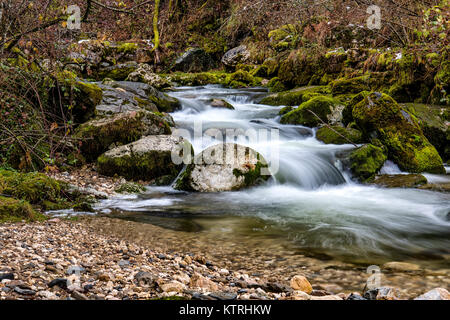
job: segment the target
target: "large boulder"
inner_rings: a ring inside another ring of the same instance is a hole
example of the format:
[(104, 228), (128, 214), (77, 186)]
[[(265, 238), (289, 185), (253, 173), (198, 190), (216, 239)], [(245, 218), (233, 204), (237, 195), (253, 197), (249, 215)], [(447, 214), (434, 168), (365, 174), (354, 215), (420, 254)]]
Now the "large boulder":
[(98, 71), (98, 76), (97, 78), (101, 80), (107, 78), (120, 81), (126, 80), (129, 75), (137, 70), (139, 66), (136, 62), (133, 61), (129, 62), (108, 66), (110, 65), (103, 67), (102, 65)]
[[(193, 156), (193, 149), (189, 142), (182, 138), (169, 135), (159, 135), (157, 136), (148, 136), (130, 144), (111, 149), (99, 157), (97, 161), (99, 173), (109, 176), (119, 175), (129, 180), (141, 180), (148, 181), (165, 176), (169, 176), (175, 179), (183, 167), (183, 162), (173, 160), (178, 160), (185, 156)], [(179, 157), (174, 159), (174, 155)]]
[(399, 166), (401, 170), (416, 173), (424, 172), (439, 173), (445, 173), (442, 160), (434, 146), (433, 147), (423, 133), (415, 118), (410, 114), (399, 106), (396, 101), (386, 94), (372, 92), (353, 107), (352, 115), (356, 123), (366, 137), (375, 138), (379, 139), (383, 145), (387, 147), (388, 157), (392, 160)]
[(267, 163), (261, 155), (252, 149), (237, 144), (229, 143), (224, 144), (219, 144), (208, 148), (194, 158), (194, 163), (189, 164), (181, 176), (176, 182), (175, 188), (179, 190), (202, 192), (212, 192), (235, 191), (239, 190), (243, 188), (253, 186), (270, 178)]
[(105, 81), (97, 85), (103, 90), (103, 98), (101, 102), (96, 108), (97, 115), (105, 115), (129, 111), (137, 111), (143, 109), (155, 112), (172, 112), (181, 108), (180, 102), (175, 98), (169, 96), (144, 83), (124, 81)]
[(74, 118), (75, 123), (82, 123), (86, 121), (94, 115), (95, 113), (96, 106), (100, 104), (102, 100), (103, 94), (102, 90), (97, 84), (79, 80), (76, 80), (73, 84), (75, 91), (74, 103), (72, 107), (72, 114)]
[(316, 127), (322, 123), (322, 121), (331, 124), (339, 124), (342, 120), (342, 112), (345, 107), (338, 101), (330, 97), (324, 96), (317, 96), (303, 103), (297, 108), (283, 115), (280, 121), (283, 124), (287, 124), (302, 125), (310, 127)]
[(222, 58), (221, 62), (227, 67), (232, 68), (236, 67), (239, 64), (247, 62), (250, 58), (250, 53), (245, 45), (241, 45), (241, 46), (236, 47), (226, 52)]
[(265, 97), (259, 102), (261, 104), (275, 106), (298, 106), (314, 97), (318, 96), (326, 92), (326, 87), (318, 86), (311, 86), (305, 87), (298, 88), (283, 92), (277, 93), (272, 94)]
[(109, 149), (112, 144), (127, 144), (135, 141), (144, 136), (153, 135), (158, 135), (171, 134), (171, 130), (169, 125), (165, 119), (160, 114), (144, 110), (130, 111), (117, 114), (97, 120), (93, 120), (85, 123), (78, 127), (75, 136), (82, 142), (81, 150), (86, 159), (90, 161), (94, 160), (100, 155)]
[(175, 62), (173, 69), (173, 71), (192, 72), (202, 72), (207, 71), (213, 69), (218, 66), (214, 60), (213, 60), (211, 56), (202, 49), (198, 48), (191, 48), (181, 55)]
[(416, 117), (419, 125), (422, 130), (424, 135), (437, 150), (444, 161), (450, 161), (450, 123), (445, 116), (446, 109), (448, 113), (449, 108), (441, 106), (423, 104), (413, 103), (407, 103), (401, 106), (409, 112), (409, 113)]

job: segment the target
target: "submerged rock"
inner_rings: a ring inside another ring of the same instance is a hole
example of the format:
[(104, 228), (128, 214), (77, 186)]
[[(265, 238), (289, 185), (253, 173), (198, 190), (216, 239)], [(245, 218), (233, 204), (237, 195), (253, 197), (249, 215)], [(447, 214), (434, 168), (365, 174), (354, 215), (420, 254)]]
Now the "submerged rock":
[(389, 159), (397, 163), (401, 170), (416, 173), (424, 172), (439, 173), (445, 173), (442, 160), (438, 153), (423, 134), (416, 120), (407, 112), (401, 109), (394, 99), (385, 94), (374, 92), (368, 95), (354, 106), (352, 114), (358, 127), (362, 130), (366, 137), (374, 138), (378, 138), (383, 145), (387, 147)]
[(75, 136), (82, 141), (81, 150), (87, 160), (95, 160), (101, 154), (107, 151), (112, 144), (127, 144), (135, 141), (144, 136), (155, 135), (171, 134), (171, 130), (169, 125), (162, 116), (156, 113), (144, 110), (137, 111), (129, 111), (117, 114), (113, 116), (87, 122), (80, 126), (77, 130)]
[(400, 174), (398, 175), (382, 175), (376, 176), (372, 183), (381, 186), (391, 188), (412, 188), (427, 184), (427, 179), (423, 175), (417, 174)]
[(237, 144), (229, 143), (212, 146), (208, 148), (194, 158), (194, 163), (188, 165), (185, 171), (177, 181), (175, 188), (179, 190), (203, 192), (211, 192), (234, 191), (247, 187), (253, 186), (270, 178), (267, 163), (261, 155), (252, 149)]
[(183, 167), (183, 162), (175, 163), (172, 158), (172, 153), (181, 157), (185, 156), (184, 151), (193, 153), (192, 146), (184, 138), (166, 135), (159, 135), (157, 136), (148, 136), (130, 144), (112, 149), (100, 156), (97, 161), (98, 165), (98, 169), (101, 174), (109, 176), (119, 175), (131, 180), (142, 180), (146, 181), (171, 174), (174, 180)]

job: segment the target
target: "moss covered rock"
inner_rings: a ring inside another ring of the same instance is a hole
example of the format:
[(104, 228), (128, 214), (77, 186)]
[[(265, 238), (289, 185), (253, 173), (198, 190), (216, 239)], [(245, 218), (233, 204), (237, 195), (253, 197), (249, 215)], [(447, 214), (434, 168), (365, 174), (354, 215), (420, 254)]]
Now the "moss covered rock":
[(356, 94), (366, 90), (370, 90), (370, 85), (369, 76), (360, 76), (362, 77), (350, 78), (351, 79), (345, 78), (341, 78), (331, 82), (331, 93), (334, 95), (344, 94), (351, 93)]
[(34, 210), (30, 204), (30, 203), (24, 200), (18, 200), (13, 198), (0, 196), (0, 223), (7, 222), (13, 222), (25, 220), (30, 221), (42, 220), (46, 218)]
[(135, 62), (126, 62), (128, 63), (119, 64), (106, 67), (102, 68), (98, 71), (98, 77), (96, 77), (100, 80), (107, 78), (119, 81), (123, 81), (123, 80), (127, 79), (128, 76), (134, 72), (139, 68), (138, 64)]
[(202, 72), (210, 70), (216, 68), (217, 64), (211, 56), (204, 50), (200, 48), (191, 48), (179, 56), (176, 60), (172, 69), (173, 71), (192, 72)]
[(354, 176), (358, 178), (359, 180), (364, 181), (372, 179), (379, 171), (383, 166), (387, 158), (383, 149), (372, 144), (368, 144), (353, 151), (350, 156), (351, 165), (350, 169)]
[(208, 148), (194, 158), (194, 162), (188, 165), (186, 169), (176, 182), (176, 189), (180, 190), (202, 192), (212, 192), (235, 191), (258, 184), (267, 180), (271, 177), (267, 164), (263, 157), (255, 151), (247, 147), (231, 143), (226, 143), (213, 146)]
[(171, 134), (171, 130), (169, 125), (162, 116), (156, 113), (144, 110), (130, 111), (118, 114), (113, 116), (87, 122), (76, 129), (75, 138), (80, 139), (81, 145), (81, 150), (86, 160), (91, 161), (95, 160), (100, 155), (109, 149), (112, 144), (127, 144), (135, 141), (144, 136), (155, 135)]
[(332, 127), (323, 126), (317, 131), (316, 136), (317, 139), (327, 144), (337, 144), (337, 145), (353, 143), (354, 144), (358, 144), (363, 142), (362, 134), (359, 130), (351, 128), (347, 128), (340, 126), (330, 126)]
[(374, 92), (366, 96), (364, 100), (355, 105), (353, 109), (353, 117), (358, 126), (362, 130), (366, 137), (377, 138), (387, 147), (389, 159), (393, 160), (402, 170), (417, 173), (424, 172), (441, 173), (445, 172), (442, 160), (437, 151), (430, 143), (424, 135), (418, 124), (416, 119), (398, 105), (395, 100), (388, 95)]
[(126, 80), (136, 82), (142, 82), (147, 84), (159, 90), (170, 87), (171, 85), (169, 81), (165, 78), (160, 76), (153, 71), (152, 67), (146, 64), (140, 64), (136, 70), (129, 74)]
[(437, 150), (444, 161), (450, 161), (450, 154), (447, 147), (450, 146), (450, 128), (448, 122), (445, 118), (444, 114), (449, 108), (435, 105), (431, 105), (414, 103), (407, 103), (401, 106), (416, 118), (419, 125), (422, 130), (424, 135), (428, 140)]
[(100, 104), (102, 100), (103, 92), (101, 88), (97, 84), (83, 81), (76, 81), (73, 85), (75, 93), (75, 104), (72, 109), (72, 114), (76, 123), (82, 123), (88, 120), (93, 116), (95, 112), (96, 106)]
[[(148, 136), (130, 144), (118, 147), (108, 151), (100, 156), (97, 161), (99, 173), (109, 176), (119, 175), (131, 180), (137, 180), (148, 181), (162, 176), (171, 175), (174, 180), (183, 167), (183, 157), (190, 157), (193, 153), (193, 149), (189, 142), (181, 138), (167, 135), (161, 135), (157, 136)], [(175, 163), (173, 157), (178, 156), (179, 161)]]
[[(262, 104), (274, 106), (297, 106), (315, 97), (327, 92), (327, 88), (322, 86), (312, 86), (308, 87), (304, 87), (298, 88), (283, 92), (272, 94), (262, 99), (259, 103)], [(279, 78), (273, 78), (277, 81), (279, 81)]]
[(317, 96), (303, 103), (296, 109), (282, 116), (280, 122), (283, 124), (289, 124), (302, 125), (310, 127), (316, 127), (322, 123), (322, 121), (332, 124), (339, 123), (342, 119), (342, 111), (345, 107), (334, 99), (326, 96)]
[(271, 45), (275, 50), (279, 51), (283, 51), (289, 49), (294, 49), (300, 41), (300, 36), (298, 28), (295, 25), (289, 24), (276, 29), (269, 32), (268, 37)]

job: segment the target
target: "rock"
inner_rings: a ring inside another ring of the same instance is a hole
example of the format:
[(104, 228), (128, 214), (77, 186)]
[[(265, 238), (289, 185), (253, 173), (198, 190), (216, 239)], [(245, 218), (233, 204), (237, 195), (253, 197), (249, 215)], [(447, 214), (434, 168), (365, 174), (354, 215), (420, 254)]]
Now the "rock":
[(183, 159), (175, 159), (180, 163), (174, 163), (172, 156), (192, 156), (193, 150), (189, 142), (180, 137), (163, 135), (157, 136), (148, 136), (130, 144), (115, 148), (108, 151), (99, 157), (97, 161), (99, 173), (109, 176), (113, 176), (117, 174), (124, 177), (129, 180), (142, 180), (146, 181), (167, 175), (172, 175), (174, 180), (183, 167)]
[(323, 123), (322, 121), (333, 125), (338, 124), (342, 121), (342, 111), (344, 110), (345, 106), (335, 99), (325, 96), (317, 96), (303, 103), (297, 108), (283, 115), (279, 121), (283, 124), (287, 124), (302, 125), (310, 127), (316, 127)]
[(265, 291), (277, 293), (288, 292), (292, 291), (293, 290), (289, 287), (285, 285), (278, 282), (268, 282), (262, 286)]
[(370, 90), (370, 76), (360, 76), (362, 77), (349, 78), (351, 79), (346, 78), (342, 78), (331, 82), (331, 91), (333, 95), (346, 94), (352, 93), (357, 94), (363, 91)]
[(217, 67), (217, 65), (210, 55), (206, 53), (203, 49), (197, 48), (191, 48), (181, 55), (177, 59), (172, 70), (175, 71), (179, 71), (191, 73), (208, 71)]
[(190, 286), (194, 288), (200, 288), (211, 292), (218, 291), (218, 285), (211, 280), (197, 273), (194, 273), (191, 278), (190, 282)]
[(226, 52), (222, 58), (221, 62), (227, 67), (233, 68), (237, 66), (239, 64), (248, 62), (248, 61), (250, 57), (250, 53), (245, 45), (241, 45), (241, 46), (236, 47)]
[(171, 281), (171, 282), (161, 285), (160, 287), (163, 292), (174, 292), (181, 293), (185, 290), (186, 286), (183, 284), (177, 281)]
[(292, 292), (291, 296), (293, 299), (294, 300), (311, 300), (311, 296), (303, 291), (297, 290)]
[(171, 134), (171, 130), (169, 125), (162, 116), (156, 113), (144, 110), (128, 111), (104, 118), (87, 122), (77, 128), (75, 136), (82, 141), (81, 150), (86, 159), (90, 161), (95, 160), (98, 156), (107, 151), (110, 146), (114, 143), (119, 144), (126, 144), (131, 143), (145, 136), (152, 135), (156, 135)]
[(0, 273), (0, 282), (5, 279), (12, 280), (16, 279), (15, 278), (15, 277), (13, 273)]
[(101, 281), (106, 282), (110, 281), (110, 276), (106, 274), (102, 273), (104, 274), (99, 274), (97, 277), (98, 280)]
[(76, 300), (89, 300), (87, 296), (77, 291), (73, 291), (70, 296)]
[(153, 284), (154, 282), (154, 278), (151, 273), (142, 271), (139, 271), (134, 277), (135, 280), (139, 283), (143, 283), (149, 285)]
[(421, 270), (420, 266), (412, 263), (398, 262), (390, 262), (386, 263), (382, 266), (384, 270), (385, 269), (394, 271), (407, 272), (419, 271)]
[(294, 49), (297, 45), (301, 37), (295, 25), (291, 24), (287, 24), (280, 27), (280, 28), (270, 31), (268, 35), (269, 41), (271, 46), (276, 50), (280, 52), (290, 49)]
[(381, 287), (375, 289), (369, 290), (364, 293), (363, 297), (368, 300), (397, 300), (397, 293), (395, 289), (390, 287)]
[(155, 73), (150, 65), (146, 64), (140, 64), (138, 68), (133, 72), (129, 74), (126, 80), (128, 81), (145, 83), (159, 90), (166, 88), (171, 86), (170, 82), (164, 78)]
[(126, 267), (130, 266), (130, 262), (127, 260), (120, 260), (118, 263), (119, 266), (123, 268)]
[[(326, 93), (326, 87), (322, 86), (308, 86), (294, 89), (284, 92), (272, 94), (260, 100), (260, 104), (275, 106), (287, 106), (292, 108), (292, 106), (298, 106), (307, 101), (322, 94)], [(282, 113), (286, 114), (287, 112)]]
[(390, 160), (394, 161), (400, 168), (401, 170), (414, 173), (428, 172), (433, 173), (445, 173), (442, 160), (435, 148), (429, 142), (422, 132), (416, 120), (407, 112), (400, 107), (394, 99), (387, 95), (375, 92), (372, 92), (353, 107), (352, 115), (356, 123), (365, 136), (379, 139), (383, 145), (387, 148)]
[(179, 190), (202, 192), (212, 192), (235, 191), (258, 184), (267, 180), (271, 177), (265, 159), (255, 151), (247, 147), (231, 143), (226, 143), (213, 146), (208, 148), (194, 158), (194, 163), (188, 165), (186, 169), (177, 181), (175, 188)]
[(317, 130), (316, 137), (318, 140), (323, 142), (326, 144), (336, 144), (338, 145), (354, 143), (352, 144), (358, 144), (363, 142), (362, 134), (359, 130), (351, 128), (347, 128), (340, 126), (330, 126), (332, 127), (323, 126)]
[(14, 286), (14, 291), (22, 295), (35, 295), (36, 293), (36, 291), (27, 289), (23, 289), (17, 286), (15, 288)]
[(383, 166), (387, 158), (383, 149), (382, 148), (371, 144), (367, 144), (351, 152), (350, 156), (350, 160), (351, 164), (350, 167), (352, 174), (360, 180), (364, 181), (372, 179), (379, 171)]
[(135, 61), (130, 61), (130, 62), (104, 67), (99, 69), (98, 73), (98, 77), (100, 80), (106, 78), (114, 80), (121, 81), (126, 80), (129, 75), (138, 69), (138, 65)]
[(84, 267), (76, 266), (71, 266), (67, 269), (66, 273), (69, 275), (77, 274), (78, 275), (86, 272), (86, 269), (82, 268)]
[(220, 108), (233, 110), (235, 109), (231, 104), (226, 101), (222, 99), (213, 99), (213, 100), (210, 105), (214, 108)]
[(338, 293), (343, 291), (343, 288), (340, 286), (336, 284), (322, 284), (317, 287), (319, 288), (326, 291), (327, 292), (329, 292), (333, 294), (338, 294)]
[(295, 276), (291, 279), (290, 284), (291, 288), (295, 290), (299, 290), (304, 292), (310, 295), (313, 290), (312, 286), (306, 278), (306, 277), (300, 275), (296, 275), (298, 276)]
[(236, 300), (237, 296), (237, 294), (232, 292), (217, 292), (209, 294), (209, 296), (217, 300), (227, 301), (228, 300)]
[(417, 174), (401, 174), (397, 175), (380, 175), (376, 176), (372, 183), (383, 187), (392, 188), (413, 188), (428, 184), (427, 183), (427, 179), (423, 175)]
[(57, 286), (61, 288), (62, 289), (67, 289), (68, 280), (66, 279), (60, 278), (52, 280), (48, 285), (51, 288), (55, 286)]
[(346, 300), (368, 300), (357, 293), (351, 293), (347, 298)]
[(415, 300), (450, 300), (450, 295), (449, 291), (443, 288), (436, 288), (434, 289), (429, 291), (425, 293), (414, 299)]
[(125, 81), (110, 81), (112, 82), (100, 83), (98, 85), (103, 91), (103, 97), (101, 103), (96, 108), (96, 113), (100, 115), (107, 115), (129, 111), (137, 111), (143, 109), (154, 112), (172, 112), (181, 108), (181, 104), (178, 100), (167, 95), (144, 83)]
[(448, 162), (450, 159), (450, 150), (448, 146), (450, 146), (450, 122), (446, 121), (443, 115), (446, 109), (444, 106), (438, 106), (414, 103), (405, 103), (400, 106), (416, 117), (419, 125), (422, 130), (424, 135), (428, 140), (437, 150), (444, 162)]
[(343, 300), (340, 296), (336, 295), (327, 295), (325, 296), (310, 296), (311, 298), (311, 300)]
[(57, 298), (56, 294), (53, 293), (49, 291), (40, 291), (36, 294), (39, 296), (47, 300), (56, 300)]
[(88, 121), (95, 113), (96, 107), (101, 103), (103, 96), (103, 92), (101, 88), (96, 84), (85, 81), (78, 80), (72, 83), (75, 89), (73, 106), (71, 110), (75, 123), (82, 123)]

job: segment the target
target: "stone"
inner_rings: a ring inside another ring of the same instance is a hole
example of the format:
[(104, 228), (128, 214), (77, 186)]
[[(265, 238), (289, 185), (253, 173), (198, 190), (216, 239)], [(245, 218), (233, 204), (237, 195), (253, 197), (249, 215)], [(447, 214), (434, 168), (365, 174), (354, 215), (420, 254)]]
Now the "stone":
[[(98, 158), (97, 162), (99, 173), (108, 176), (120, 175), (129, 180), (141, 180), (146, 181), (167, 175), (171, 175), (175, 179), (183, 167), (184, 156), (188, 159), (193, 156), (193, 150), (191, 144), (186, 140), (180, 137), (165, 135), (147, 136), (135, 142), (109, 150)], [(177, 159), (177, 163), (173, 162)]]
[(208, 71), (215, 68), (217, 65), (215, 61), (213, 60), (211, 56), (202, 49), (198, 48), (191, 48), (178, 57), (175, 62), (174, 67), (171, 69), (174, 71), (179, 71), (191, 73)]
[(313, 290), (313, 289), (306, 277), (300, 275), (296, 275), (291, 279), (290, 284), (291, 288), (295, 290), (300, 290), (310, 295)]
[(427, 184), (427, 180), (426, 177), (420, 174), (399, 174), (397, 175), (377, 175), (371, 183), (384, 187), (391, 188), (414, 188), (422, 186)]
[(70, 296), (76, 300), (89, 300), (87, 296), (77, 291), (73, 291)]
[(186, 288), (186, 286), (184, 284), (177, 281), (173, 281), (164, 284), (160, 286), (160, 287), (163, 292), (173, 292), (182, 293)]
[(227, 67), (233, 68), (240, 64), (248, 62), (248, 61), (250, 57), (250, 53), (245, 45), (241, 45), (230, 50), (225, 53), (221, 60), (222, 63)]
[(169, 81), (155, 73), (150, 65), (146, 64), (140, 64), (137, 69), (128, 75), (126, 81), (139, 82), (145, 83), (159, 90), (170, 87), (171, 85)]
[(237, 294), (232, 292), (216, 292), (209, 294), (209, 296), (215, 299), (224, 301), (231, 300), (236, 300), (237, 296)]
[(98, 78), (101, 80), (107, 78), (115, 80), (122, 81), (126, 79), (132, 73), (138, 69), (138, 65), (137, 63), (133, 61), (129, 61), (129, 62), (113, 65), (111, 66), (101, 67), (98, 72)]
[(361, 294), (355, 293), (351, 293), (347, 298), (346, 300), (368, 300), (360, 295)]
[(35, 295), (36, 293), (36, 291), (28, 289), (23, 289), (18, 286), (17, 285), (14, 289), (14, 291), (22, 295)]
[(100, 155), (108, 150), (111, 145), (116, 144), (122, 145), (134, 142), (145, 136), (152, 135), (157, 135), (172, 134), (169, 123), (160, 114), (145, 110), (138, 110), (136, 111), (127, 111), (96, 120), (92, 120), (83, 124), (76, 129), (75, 137), (82, 141), (81, 147), (81, 151), (84, 157), (89, 161), (94, 160)]
[(191, 287), (204, 289), (204, 290), (212, 292), (217, 291), (219, 289), (218, 285), (211, 280), (197, 273), (195, 273), (191, 276), (190, 285)]
[(143, 271), (139, 271), (134, 277), (135, 280), (139, 283), (143, 283), (149, 285), (154, 283), (154, 278), (151, 273)]
[(443, 288), (435, 288), (421, 295), (414, 299), (415, 300), (450, 300), (450, 295), (449, 291)]
[(328, 295), (324, 296), (311, 296), (311, 300), (343, 300), (340, 296), (336, 295)]
[(62, 289), (67, 289), (68, 280), (67, 279), (59, 278), (57, 279), (55, 279), (48, 283), (48, 286), (51, 288), (55, 286), (57, 286), (61, 288)]
[(258, 153), (250, 148), (231, 143), (219, 144), (208, 148), (194, 158), (194, 162), (188, 165), (175, 184), (175, 188), (179, 190), (199, 192), (212, 192), (235, 191), (248, 187), (254, 186), (268, 180), (271, 176), (265, 159)]
[(210, 105), (212, 106), (210, 107), (216, 108), (227, 109), (234, 110), (235, 109), (231, 104), (226, 101), (222, 99), (213, 99)]
[(365, 292), (364, 291), (363, 297), (368, 300), (397, 300), (397, 293), (395, 289), (390, 287), (381, 287), (379, 288), (372, 289)]
[(16, 279), (15, 278), (15, 277), (13, 273), (0, 273), (0, 282), (5, 279), (12, 280)]
[(311, 300), (311, 296), (303, 291), (297, 290), (292, 292), (291, 296), (293, 299), (294, 300)]

